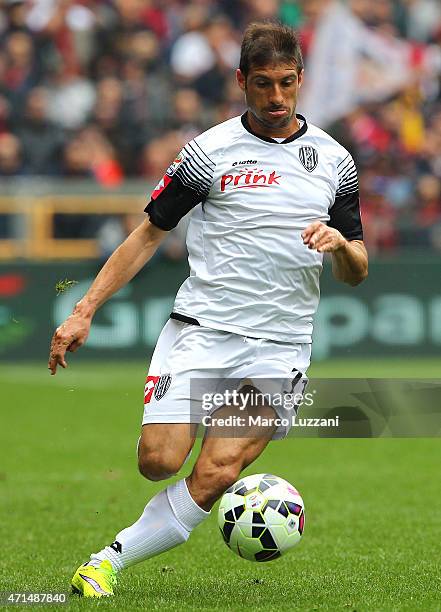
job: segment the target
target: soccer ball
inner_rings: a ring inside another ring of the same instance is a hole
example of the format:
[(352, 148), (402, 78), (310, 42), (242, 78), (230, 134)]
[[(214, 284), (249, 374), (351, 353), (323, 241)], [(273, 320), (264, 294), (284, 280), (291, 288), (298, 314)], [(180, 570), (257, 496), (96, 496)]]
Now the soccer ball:
[(218, 515), (218, 524), (224, 540), (228, 547), (241, 557), (251, 561), (269, 561), (277, 558), (284, 554), (299, 542), (303, 533), (305, 521), (304, 503), (299, 493), (290, 483), (279, 477), (269, 474), (258, 474), (242, 478), (228, 489), (221, 499)]

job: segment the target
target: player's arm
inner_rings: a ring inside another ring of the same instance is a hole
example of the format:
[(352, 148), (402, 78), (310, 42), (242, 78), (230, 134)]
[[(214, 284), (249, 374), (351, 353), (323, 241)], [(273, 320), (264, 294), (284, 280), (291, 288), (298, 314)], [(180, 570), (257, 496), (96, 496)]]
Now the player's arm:
[(332, 256), (332, 268), (334, 276), (337, 280), (356, 286), (368, 276), (368, 255), (363, 242), (363, 232), (361, 220), (358, 181), (355, 164), (350, 154), (346, 151), (337, 166), (338, 181), (335, 199), (329, 211), (329, 221), (327, 225), (320, 222), (315, 222), (309, 225), (302, 234), (304, 242), (309, 248), (314, 249), (321, 253), (329, 252)]
[(368, 256), (366, 248), (362, 240), (353, 240), (349, 241), (345, 239), (341, 247), (332, 252), (332, 269), (334, 277), (338, 280), (353, 286), (360, 284), (368, 275)]
[(83, 345), (88, 336), (93, 316), (99, 307), (107, 301), (111, 296), (128, 283), (151, 258), (168, 232), (153, 225), (149, 220), (144, 220), (113, 253), (101, 270), (85, 295), (76, 305), (71, 315), (56, 330), (52, 339), (48, 366), (52, 375), (56, 374), (57, 366), (67, 367), (65, 356), (66, 351), (73, 352)]
[(368, 255), (366, 249), (362, 240), (349, 240), (344, 237), (340, 231), (335, 228), (326, 225), (320, 222), (314, 222), (307, 227), (302, 234), (303, 242), (311, 249), (315, 249), (321, 253), (329, 252), (332, 256), (332, 269), (335, 279), (349, 284), (355, 286), (362, 282), (368, 276)]
[(75, 307), (73, 312), (68, 318), (56, 331), (52, 339), (50, 356), (48, 366), (52, 374), (56, 373), (57, 366), (67, 367), (65, 356), (66, 351), (73, 352), (83, 345), (88, 336), (93, 316), (98, 308), (115, 293), (129, 282), (150, 259), (169, 230), (173, 229), (179, 223), (180, 219), (205, 198), (211, 186), (214, 164), (194, 139), (188, 143), (168, 168), (166, 173), (151, 194), (151, 199), (145, 210), (150, 218), (140, 225), (111, 256), (100, 272), (87, 293)]

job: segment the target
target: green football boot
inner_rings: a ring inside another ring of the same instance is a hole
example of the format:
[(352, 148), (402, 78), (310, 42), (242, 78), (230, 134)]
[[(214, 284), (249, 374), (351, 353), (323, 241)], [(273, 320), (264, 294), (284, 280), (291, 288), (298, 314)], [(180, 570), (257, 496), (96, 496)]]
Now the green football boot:
[(87, 563), (80, 566), (75, 573), (71, 582), (72, 588), (72, 592), (85, 597), (97, 597), (110, 596), (114, 594), (114, 588), (117, 582), (116, 573), (108, 560), (103, 560), (98, 567)]

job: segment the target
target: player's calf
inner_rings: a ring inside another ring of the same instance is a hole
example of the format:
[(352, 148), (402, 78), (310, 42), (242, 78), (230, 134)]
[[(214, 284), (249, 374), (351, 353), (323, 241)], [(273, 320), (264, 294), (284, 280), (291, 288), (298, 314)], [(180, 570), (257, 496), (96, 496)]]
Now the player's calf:
[(214, 503), (219, 499), (226, 489), (239, 479), (243, 464), (242, 456), (230, 456), (229, 461), (225, 461), (225, 458), (203, 457), (198, 460), (194, 468), (192, 473), (187, 480), (188, 489), (196, 503), (202, 508), (209, 511)]
[[(242, 470), (253, 462), (262, 452), (274, 434), (275, 426), (271, 425), (248, 431), (249, 437), (239, 437), (225, 438), (221, 427), (213, 427), (205, 438), (201, 452), (190, 476), (187, 480), (188, 489), (196, 504), (208, 512), (213, 505), (231, 485), (237, 481)], [(275, 416), (273, 409), (264, 405), (261, 409), (262, 414)], [(217, 411), (217, 416), (228, 416), (230, 408), (222, 408)]]
[(205, 510), (209, 511), (213, 505), (232, 484), (238, 480), (241, 470), (241, 464), (220, 467), (216, 467), (214, 463), (210, 465), (201, 466), (191, 474), (187, 480), (188, 488), (193, 498), (198, 505)]

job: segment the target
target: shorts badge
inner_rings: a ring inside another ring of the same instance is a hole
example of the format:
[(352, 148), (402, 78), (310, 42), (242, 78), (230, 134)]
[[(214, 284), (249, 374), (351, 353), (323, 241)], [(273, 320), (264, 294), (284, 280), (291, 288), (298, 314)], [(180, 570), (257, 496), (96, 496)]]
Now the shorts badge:
[(171, 383), (172, 378), (169, 373), (161, 375), (155, 386), (154, 393), (154, 398), (158, 401), (165, 395), (169, 388)]

